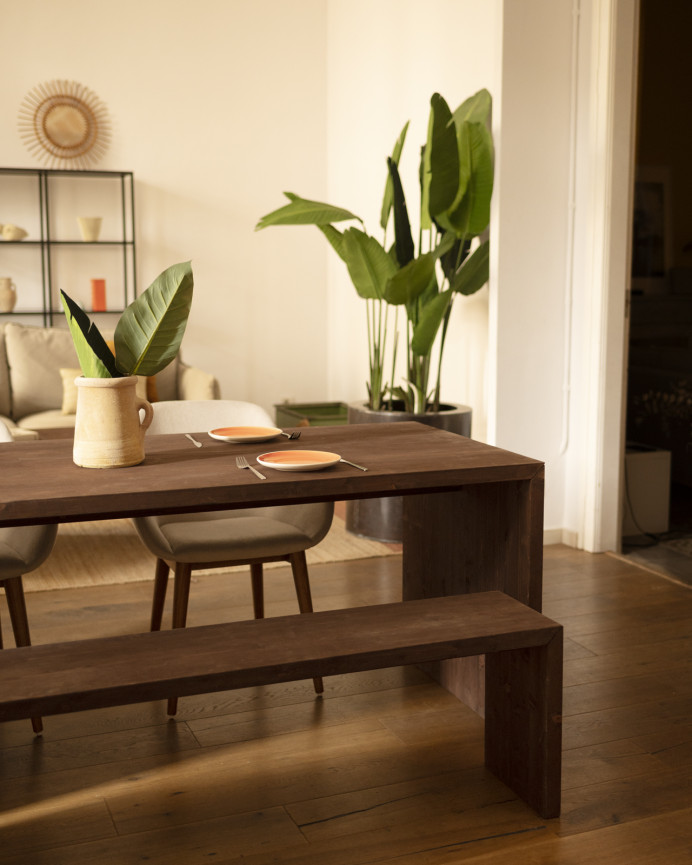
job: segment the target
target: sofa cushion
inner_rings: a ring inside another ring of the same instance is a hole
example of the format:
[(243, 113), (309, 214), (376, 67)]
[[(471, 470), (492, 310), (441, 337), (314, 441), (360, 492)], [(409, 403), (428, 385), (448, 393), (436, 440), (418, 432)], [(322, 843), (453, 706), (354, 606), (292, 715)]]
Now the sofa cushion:
[(79, 367), (70, 332), (66, 329), (37, 327), (8, 323), (5, 328), (5, 340), (11, 388), (12, 408), (11, 415), (16, 421), (28, 415), (52, 409), (60, 409), (62, 402), (62, 381), (59, 368)]
[(76, 415), (66, 415), (62, 413), (60, 408), (58, 408), (29, 415), (18, 421), (17, 427), (23, 432), (38, 431), (46, 429), (69, 428), (74, 428)]

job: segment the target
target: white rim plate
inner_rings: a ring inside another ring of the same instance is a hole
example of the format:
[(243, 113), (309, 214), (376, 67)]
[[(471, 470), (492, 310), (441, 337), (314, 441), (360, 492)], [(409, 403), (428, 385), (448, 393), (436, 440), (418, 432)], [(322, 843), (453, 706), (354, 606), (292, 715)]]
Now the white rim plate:
[(230, 426), (215, 429), (208, 431), (208, 435), (213, 438), (222, 441), (232, 443), (259, 442), (268, 441), (277, 438), (282, 433), (279, 428), (255, 426)]
[(310, 450), (287, 450), (261, 454), (257, 458), (257, 462), (262, 466), (281, 471), (313, 471), (327, 468), (336, 464), (341, 460), (340, 455), (330, 452)]

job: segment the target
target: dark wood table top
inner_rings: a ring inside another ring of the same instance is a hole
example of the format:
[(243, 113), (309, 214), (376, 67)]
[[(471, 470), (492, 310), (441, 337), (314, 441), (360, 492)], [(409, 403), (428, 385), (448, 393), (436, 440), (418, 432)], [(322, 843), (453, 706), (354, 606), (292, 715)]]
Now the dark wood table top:
[[(76, 466), (72, 459), (72, 441), (57, 439), (0, 444), (0, 525), (80, 521), (139, 515), (356, 498), (452, 490), (464, 485), (529, 480), (543, 473), (544, 463), (415, 422), (302, 428), (300, 439), (248, 444), (230, 444), (213, 440), (202, 431), (196, 436), (204, 445), (198, 449), (181, 434), (146, 436), (146, 460), (138, 466), (113, 469), (89, 469)], [(235, 457), (243, 454), (254, 465), (256, 456), (264, 452), (291, 449), (328, 450), (369, 468), (366, 473), (343, 463), (317, 472), (285, 472), (261, 469), (268, 479), (260, 480), (249, 471), (236, 468)]]

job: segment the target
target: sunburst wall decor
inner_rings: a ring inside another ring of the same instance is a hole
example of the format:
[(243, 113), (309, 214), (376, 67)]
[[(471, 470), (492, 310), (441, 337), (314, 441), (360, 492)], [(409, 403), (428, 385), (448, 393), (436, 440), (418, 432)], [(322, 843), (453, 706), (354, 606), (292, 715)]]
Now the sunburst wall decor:
[(95, 94), (83, 85), (73, 81), (53, 80), (36, 86), (27, 95), (21, 105), (19, 113), (19, 134), (30, 152), (49, 167), (76, 168), (85, 168), (103, 156), (111, 139), (107, 109)]

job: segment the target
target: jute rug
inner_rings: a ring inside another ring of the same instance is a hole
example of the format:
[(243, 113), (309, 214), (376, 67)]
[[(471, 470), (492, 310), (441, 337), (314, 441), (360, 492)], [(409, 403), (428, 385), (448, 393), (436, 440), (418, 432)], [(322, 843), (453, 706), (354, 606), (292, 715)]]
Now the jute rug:
[[(25, 592), (31, 592), (153, 580), (154, 558), (143, 545), (129, 519), (61, 524), (51, 557), (39, 568), (23, 578)], [(397, 550), (382, 543), (356, 537), (346, 531), (344, 520), (335, 515), (331, 530), (322, 542), (306, 552), (308, 564), (315, 564), (391, 555)], [(241, 569), (239, 568), (196, 571), (201, 574)], [(283, 563), (270, 563), (265, 567), (278, 567)]]

